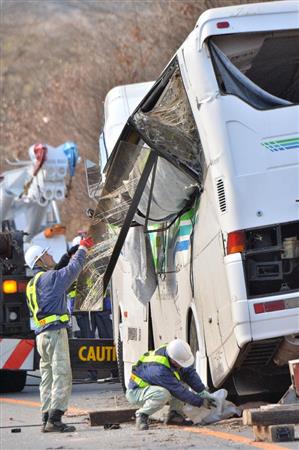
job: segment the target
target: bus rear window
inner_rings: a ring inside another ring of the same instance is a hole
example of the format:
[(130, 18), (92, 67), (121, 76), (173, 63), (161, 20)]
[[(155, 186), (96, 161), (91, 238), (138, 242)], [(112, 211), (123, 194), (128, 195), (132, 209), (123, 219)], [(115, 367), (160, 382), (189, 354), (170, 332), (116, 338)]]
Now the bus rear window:
[(258, 109), (266, 109), (299, 103), (299, 60), (298, 56), (299, 40), (299, 30), (288, 30), (284, 31), (257, 33), (250, 33), (216, 36), (210, 38), (209, 44), (219, 84), (223, 93), (237, 95)]

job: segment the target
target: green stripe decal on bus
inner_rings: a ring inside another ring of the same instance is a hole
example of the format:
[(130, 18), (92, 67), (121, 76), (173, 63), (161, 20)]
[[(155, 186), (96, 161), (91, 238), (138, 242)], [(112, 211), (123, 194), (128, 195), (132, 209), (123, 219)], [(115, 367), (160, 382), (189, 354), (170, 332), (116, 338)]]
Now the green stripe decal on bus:
[(189, 225), (181, 225), (179, 228), (179, 236), (187, 236), (191, 234), (192, 229), (192, 225), (191, 224)]
[(274, 140), (263, 142), (260, 144), (272, 152), (288, 150), (299, 148), (299, 137), (295, 137), (297, 138), (293, 138), (278, 140)]

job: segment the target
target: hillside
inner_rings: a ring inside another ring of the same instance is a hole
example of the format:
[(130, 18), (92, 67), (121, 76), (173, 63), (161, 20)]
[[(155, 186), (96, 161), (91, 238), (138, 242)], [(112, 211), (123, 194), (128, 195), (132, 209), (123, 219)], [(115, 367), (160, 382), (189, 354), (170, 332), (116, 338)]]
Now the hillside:
[[(151, 80), (157, 77), (174, 52), (191, 30), (202, 11), (211, 7), (254, 2), (238, 0), (136, 0), (114, 1), (108, 0), (86, 1), (72, 0), (1, 0), (1, 38), (2, 42), (1, 63), (1, 138), (0, 142), (1, 170), (8, 169), (4, 158), (16, 156), (21, 159), (27, 159), (27, 149), (33, 143), (44, 142), (55, 146), (71, 139), (78, 144), (80, 155), (96, 162), (98, 157), (98, 135), (103, 122), (103, 103), (106, 93), (115, 85)], [(84, 210), (92, 204), (86, 193), (84, 168), (82, 162), (78, 168), (73, 189), (68, 200), (61, 207), (63, 224), (67, 224), (69, 237), (73, 236), (78, 229), (87, 227), (88, 223)]]

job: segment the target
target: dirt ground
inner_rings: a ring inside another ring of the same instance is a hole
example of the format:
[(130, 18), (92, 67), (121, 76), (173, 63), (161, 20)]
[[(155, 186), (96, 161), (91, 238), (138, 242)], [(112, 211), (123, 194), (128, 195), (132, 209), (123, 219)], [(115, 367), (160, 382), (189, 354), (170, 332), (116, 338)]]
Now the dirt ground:
[[(1, 171), (8, 168), (5, 157), (27, 159), (27, 150), (32, 143), (42, 142), (56, 146), (70, 139), (77, 143), (82, 157), (98, 162), (98, 139), (103, 120), (103, 102), (108, 91), (117, 85), (156, 79), (175, 51), (192, 29), (202, 11), (208, 8), (235, 4), (256, 2), (256, 0), (105, 0), (1, 0), (1, 116), (0, 141)], [(67, 226), (69, 239), (79, 230), (88, 226), (85, 209), (92, 205), (86, 190), (84, 167), (82, 162), (78, 168), (74, 185), (68, 201), (61, 206), (63, 224)]]

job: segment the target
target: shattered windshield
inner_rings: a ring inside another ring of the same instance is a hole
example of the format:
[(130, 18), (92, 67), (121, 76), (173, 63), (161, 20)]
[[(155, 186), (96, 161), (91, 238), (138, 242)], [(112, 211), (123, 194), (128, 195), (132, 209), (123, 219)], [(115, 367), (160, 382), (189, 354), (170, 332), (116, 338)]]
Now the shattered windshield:
[(91, 224), (89, 228), (89, 233), (97, 243), (90, 251), (83, 271), (79, 277), (77, 285), (77, 293), (75, 305), (75, 310), (99, 310), (111, 275), (122, 247), (125, 237), (131, 224), (150, 172), (156, 159), (142, 141), (137, 144), (120, 141), (118, 145), (118, 156), (114, 161), (110, 169), (91, 219)]
[(202, 175), (202, 147), (198, 132), (184, 87), (179, 68), (175, 66), (174, 71), (165, 88), (157, 99), (156, 103), (149, 111), (141, 107), (134, 115), (132, 120), (138, 131), (150, 148), (158, 152), (167, 159), (174, 162), (179, 166), (184, 166), (189, 169), (196, 179), (201, 179)]
[(147, 232), (147, 225), (154, 223), (166, 223), (175, 219), (194, 203), (194, 198), (200, 194), (205, 169), (205, 165), (202, 146), (196, 125), (183, 84), (180, 72), (176, 60), (156, 84), (135, 112), (129, 119), (109, 159), (104, 183), (101, 187), (100, 194), (89, 231), (97, 243), (90, 252), (83, 273), (79, 276), (75, 309), (80, 310), (96, 310), (100, 307), (105, 290), (108, 284), (120, 253), (124, 255), (134, 253), (132, 272), (136, 277), (134, 289), (135, 295), (142, 301), (149, 300), (156, 285), (153, 263)]

